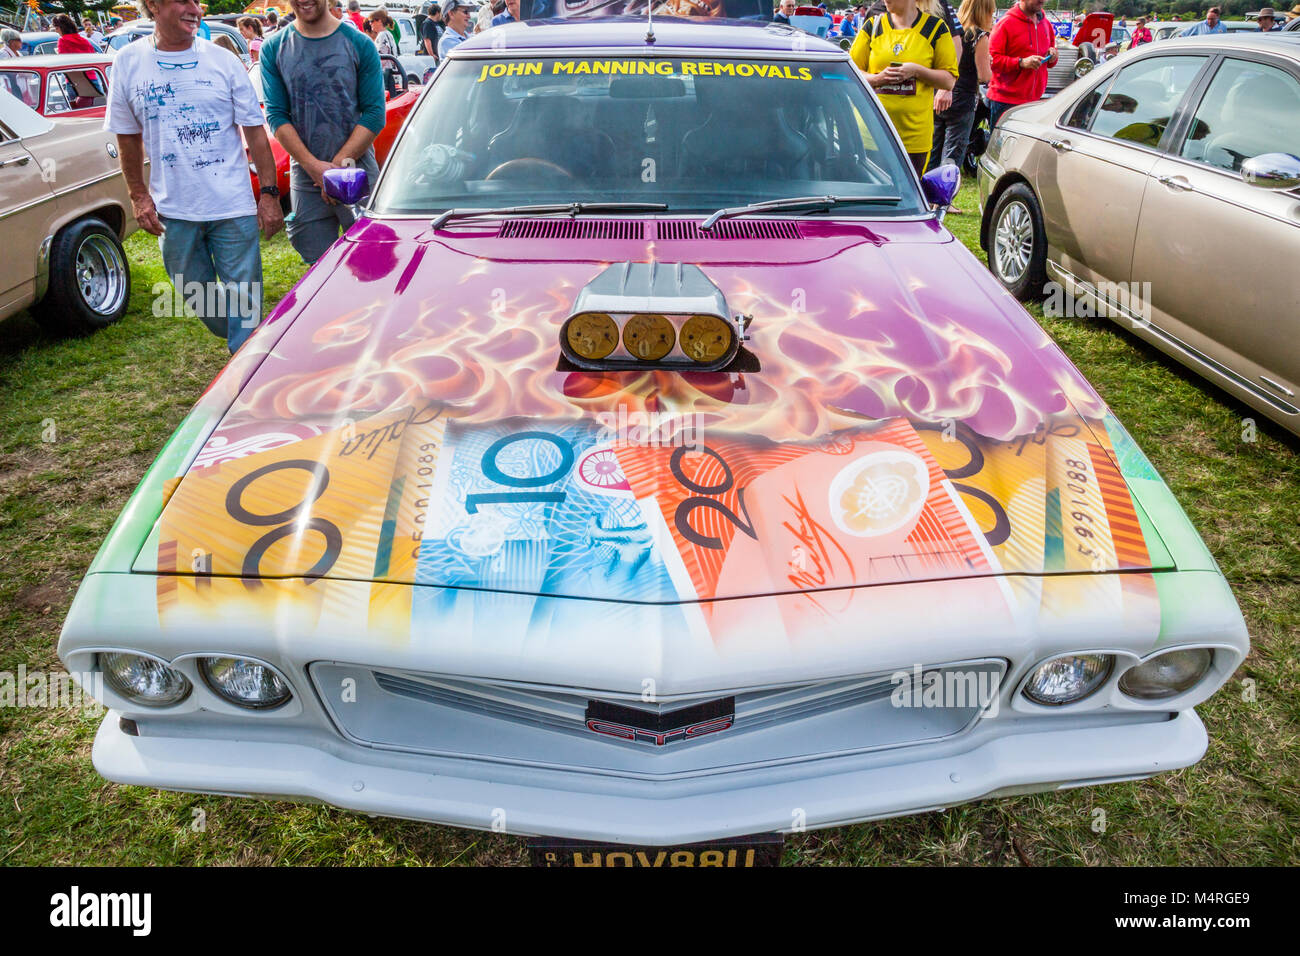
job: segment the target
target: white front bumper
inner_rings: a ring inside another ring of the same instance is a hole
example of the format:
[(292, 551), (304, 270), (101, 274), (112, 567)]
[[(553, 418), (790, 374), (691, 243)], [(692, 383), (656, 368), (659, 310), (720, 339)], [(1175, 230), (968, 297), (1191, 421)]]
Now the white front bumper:
[(368, 814), (407, 818), (460, 827), (621, 843), (668, 845), (757, 833), (829, 826), (933, 810), (987, 797), (1138, 778), (1194, 764), (1206, 752), (1207, 735), (1194, 710), (1164, 721), (993, 736), (962, 752), (862, 769), (838, 769), (828, 760), (821, 775), (793, 778), (755, 772), (731, 775), (735, 786), (684, 787), (653, 781), (599, 779), (588, 773), (489, 765), (445, 760), (401, 763), (399, 758), (344, 743), (324, 749), (309, 745), (221, 739), (131, 736), (120, 731), (118, 713), (110, 711), (98, 730), (93, 749), (94, 768), (109, 780), (172, 790), (316, 800)]

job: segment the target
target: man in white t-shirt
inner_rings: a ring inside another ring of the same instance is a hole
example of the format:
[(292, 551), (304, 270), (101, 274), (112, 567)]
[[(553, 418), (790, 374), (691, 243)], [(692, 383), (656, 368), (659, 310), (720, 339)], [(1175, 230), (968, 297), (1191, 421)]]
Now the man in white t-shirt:
[[(154, 21), (154, 34), (124, 47), (115, 57), (104, 128), (117, 135), (121, 164), (138, 224), (146, 231), (159, 237), (164, 266), (176, 287), (177, 298), (191, 307), (214, 334), (224, 336), (232, 354), (260, 323), (262, 272), (258, 230), (269, 238), (283, 226), (274, 162), (257, 96), (239, 57), (197, 36), (202, 11), (197, 0), (137, 0), (143, 15)], [(245, 142), (262, 184), (260, 197), (254, 201), (244, 149)], [(143, 159), (150, 157), (149, 182), (144, 182)]]

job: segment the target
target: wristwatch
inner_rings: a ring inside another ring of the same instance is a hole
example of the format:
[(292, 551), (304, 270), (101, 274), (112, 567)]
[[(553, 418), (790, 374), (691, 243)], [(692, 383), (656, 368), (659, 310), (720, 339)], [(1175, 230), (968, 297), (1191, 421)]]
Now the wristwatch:
[(276, 199), (280, 198), (280, 192), (277, 186), (272, 185), (268, 186), (262, 186), (259, 194), (269, 196)]

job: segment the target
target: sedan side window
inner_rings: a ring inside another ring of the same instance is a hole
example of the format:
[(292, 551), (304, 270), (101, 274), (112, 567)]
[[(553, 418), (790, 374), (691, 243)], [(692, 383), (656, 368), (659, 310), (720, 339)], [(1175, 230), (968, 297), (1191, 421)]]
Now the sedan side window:
[(73, 94), (64, 76), (57, 73), (49, 73), (46, 79), (46, 98), (44, 111), (47, 115), (70, 111)]
[(1188, 88), (1208, 58), (1204, 56), (1170, 56), (1146, 58), (1121, 70), (1105, 95), (1093, 119), (1091, 132), (1153, 148), (1157, 147)]
[(1232, 172), (1238, 172), (1244, 160), (1266, 153), (1281, 152), (1300, 156), (1300, 128), (1295, 120), (1300, 114), (1300, 81), (1282, 69), (1256, 62), (1227, 58), (1219, 68), (1196, 111), (1192, 126), (1181, 151), (1181, 157)]
[(1065, 126), (1086, 131), (1090, 125), (1103, 96), (1108, 89), (1113, 77), (1100, 83), (1080, 99), (1065, 121)]
[(0, 86), (30, 108), (35, 109), (39, 107), (40, 97), (40, 75), (34, 72), (2, 71), (0, 75)]
[(71, 109), (83, 109), (106, 106), (107, 101), (105, 81), (96, 70), (81, 70), (49, 75), (50, 93), (53, 94), (56, 77), (65, 99), (69, 104)]

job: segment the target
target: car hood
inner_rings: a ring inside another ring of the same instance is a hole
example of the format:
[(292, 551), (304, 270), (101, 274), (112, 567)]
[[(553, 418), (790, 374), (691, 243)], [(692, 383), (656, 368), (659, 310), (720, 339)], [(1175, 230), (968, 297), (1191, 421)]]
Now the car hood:
[[(711, 240), (646, 224), (638, 237), (517, 239), (497, 222), (430, 234), (426, 223), (362, 221), (303, 281), (315, 294), (269, 321), (250, 341), (239, 385), (209, 393), (214, 425), (195, 442), (183, 473), (169, 483), (160, 521), (134, 564), (137, 571), (243, 577), (250, 588), (269, 578), (324, 578), (638, 603), (682, 603), (774, 594), (822, 595), (879, 584), (1006, 575), (1126, 571), (1172, 567), (1170, 556), (1129, 490), (1125, 472), (1150, 470), (1103, 403), (1045, 334), (964, 248), (933, 222), (803, 224), (787, 238)], [(696, 263), (723, 293), (731, 310), (752, 316), (746, 345), (760, 368), (740, 373), (559, 371), (559, 332), (577, 293), (610, 262)]]

